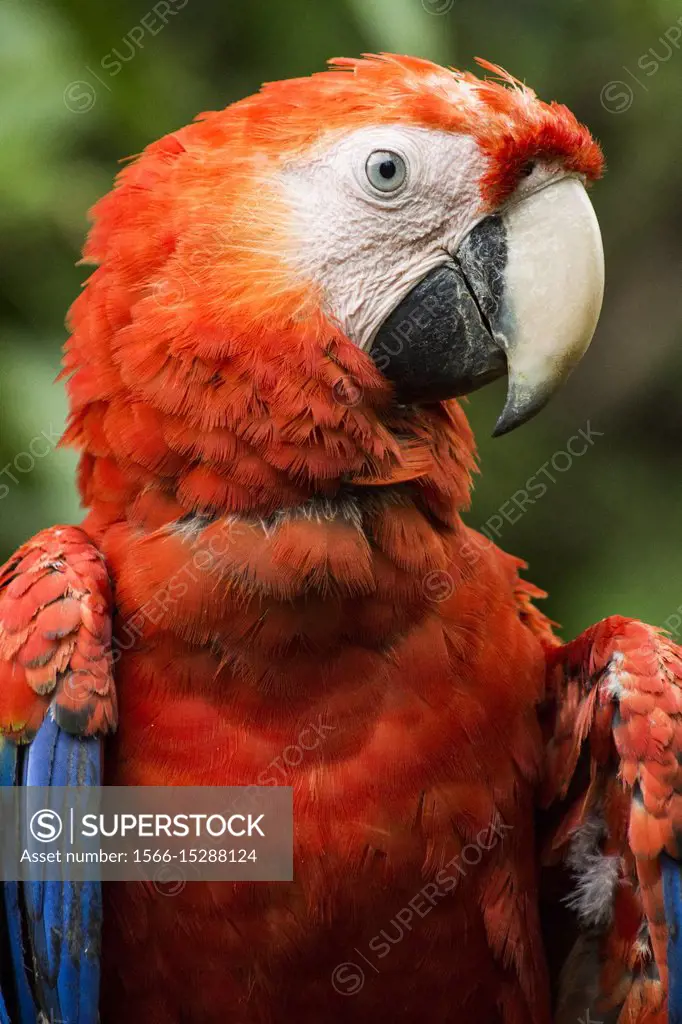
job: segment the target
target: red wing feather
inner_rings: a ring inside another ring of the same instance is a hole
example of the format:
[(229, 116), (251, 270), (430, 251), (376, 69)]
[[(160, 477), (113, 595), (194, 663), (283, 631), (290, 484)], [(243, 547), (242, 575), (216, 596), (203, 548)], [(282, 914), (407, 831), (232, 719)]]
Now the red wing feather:
[(111, 638), (113, 602), (107, 569), (102, 556), (82, 530), (75, 527), (55, 527), (41, 532), (21, 547), (0, 570), (0, 732), (21, 743), (31, 740), (49, 708), (60, 726), (70, 733), (81, 735), (104, 734), (116, 727), (116, 698), (113, 679)]
[[(611, 998), (601, 1000), (601, 1008), (621, 1004), (619, 1022), (633, 1024), (666, 1020), (668, 929), (664, 909), (660, 859), (662, 852), (680, 858), (682, 827), (682, 651), (661, 631), (643, 623), (614, 616), (592, 627), (573, 642), (547, 652), (552, 719), (547, 750), (544, 803), (567, 802), (566, 814), (552, 840), (550, 860), (562, 851), (574, 872), (575, 893), (570, 899), (582, 923), (599, 932), (600, 990)], [(586, 783), (577, 786), (577, 766), (587, 761)], [(588, 833), (595, 839), (588, 851), (585, 839)]]

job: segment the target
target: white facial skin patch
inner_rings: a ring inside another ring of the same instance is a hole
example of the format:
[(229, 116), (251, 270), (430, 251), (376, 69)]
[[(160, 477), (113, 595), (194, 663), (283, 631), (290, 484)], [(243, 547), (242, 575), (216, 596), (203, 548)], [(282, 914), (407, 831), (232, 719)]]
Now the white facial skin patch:
[[(485, 215), (478, 184), (488, 164), (471, 137), (417, 127), (383, 126), (359, 129), (287, 166), (280, 177), (292, 214), (291, 228), (295, 247), (289, 255), (302, 276), (322, 286), (327, 313), (359, 347), (366, 350), (380, 325), (406, 294), (433, 268), (449, 261), (465, 234)], [(405, 181), (393, 192), (383, 192), (372, 186), (366, 163), (373, 153), (395, 153), (405, 162)]]

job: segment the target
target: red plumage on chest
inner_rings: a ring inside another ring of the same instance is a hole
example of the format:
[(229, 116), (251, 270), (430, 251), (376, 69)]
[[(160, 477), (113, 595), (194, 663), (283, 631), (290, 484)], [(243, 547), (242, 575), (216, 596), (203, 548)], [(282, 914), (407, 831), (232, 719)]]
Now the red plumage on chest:
[[(111, 975), (111, 1005), (141, 1005), (151, 1021), (174, 1019), (190, 985), (206, 1022), (226, 997), (256, 1020), (316, 1020), (321, 989), (330, 1006), (330, 1019), (374, 1019), (388, 998), (399, 999), (414, 1020), (427, 999), (436, 1019), (446, 1020), (447, 1006), (490, 1003), (491, 1022), (498, 1012), (521, 1015), (543, 1000), (544, 971), (529, 939), (539, 930), (530, 895), (535, 890), (531, 796), (537, 778), (540, 743), (533, 711), (545, 678), (543, 649), (522, 622), (523, 599), (515, 562), (461, 527), (433, 526), (408, 489), (352, 495), (263, 522), (244, 518), (176, 524), (137, 539), (115, 528), (101, 541), (117, 580), (118, 689), (122, 727), (111, 743), (107, 781), (116, 784), (272, 784), (293, 786), (295, 813), (295, 881), (269, 885), (191, 884), (172, 898), (134, 886), (109, 893), (109, 963), (125, 962), (125, 971)], [(143, 1000), (148, 968), (143, 953), (152, 941), (166, 1003)], [(191, 959), (174, 929), (179, 925), (193, 934)], [(351, 1004), (346, 997), (358, 974), (348, 963), (367, 973)], [(216, 948), (225, 951), (226, 968), (208, 970)], [(286, 985), (287, 996), (275, 1010), (272, 993)], [(416, 973), (413, 960), (429, 965)]]

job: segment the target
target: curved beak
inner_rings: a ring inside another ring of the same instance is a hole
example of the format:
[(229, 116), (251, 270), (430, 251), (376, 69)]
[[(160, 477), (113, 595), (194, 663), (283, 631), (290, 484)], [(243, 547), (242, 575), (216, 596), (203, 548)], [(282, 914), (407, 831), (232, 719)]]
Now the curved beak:
[(570, 373), (588, 347), (596, 327), (602, 303), (604, 283), (604, 259), (599, 225), (583, 184), (576, 178), (565, 176), (479, 223), (462, 242), (452, 263), (438, 267), (413, 288), (380, 328), (370, 350), (378, 366), (394, 381), (399, 398), (414, 401), (435, 401), (472, 391), (507, 372), (508, 386), (506, 402), (493, 434), (504, 434), (537, 414)]
[(505, 351), (508, 368), (507, 400), (493, 432), (495, 436), (505, 433), (524, 422), (540, 410), (565, 380), (587, 350), (596, 328), (602, 304), (604, 288), (604, 255), (598, 222), (584, 186), (576, 178), (566, 178), (537, 192), (510, 208), (502, 217), (506, 229), (507, 249), (504, 296), (499, 324), (492, 324), (494, 335)]

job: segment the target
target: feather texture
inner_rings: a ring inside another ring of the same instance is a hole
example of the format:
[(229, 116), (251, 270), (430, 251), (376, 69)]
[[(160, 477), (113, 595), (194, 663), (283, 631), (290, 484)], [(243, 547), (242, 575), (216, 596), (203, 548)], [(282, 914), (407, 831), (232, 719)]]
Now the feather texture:
[[(101, 885), (97, 882), (45, 882), (28, 882), (22, 886), (23, 906), (33, 965), (32, 976), (40, 1008), (49, 1020), (62, 1020), (71, 1024), (95, 1024), (98, 1018), (102, 913)], [(23, 756), (23, 781), (26, 786), (80, 786), (99, 785), (101, 781), (101, 748), (99, 739), (73, 736), (61, 729), (50, 713)]]
[[(679, 1014), (679, 977), (670, 980), (670, 967), (677, 971), (677, 881), (674, 872), (679, 870), (680, 792), (682, 786), (679, 723), (682, 706), (682, 651), (657, 629), (615, 616), (594, 626), (573, 642), (549, 652), (550, 692), (554, 710), (545, 784), (545, 800), (568, 800), (565, 817), (552, 842), (550, 858), (556, 857), (570, 843), (569, 863), (576, 874), (576, 890), (571, 899), (582, 920), (599, 934), (600, 974), (597, 1008), (620, 1006), (619, 1023), (667, 1021), (666, 995), (671, 992), (670, 1020)], [(582, 758), (590, 768), (587, 786), (573, 787)], [(591, 848), (582, 854), (575, 851), (589, 834)]]
[(32, 739), (49, 707), (58, 725), (75, 734), (105, 733), (115, 726), (116, 710), (111, 661), (111, 594), (107, 572), (100, 555), (82, 531), (73, 527), (57, 527), (44, 531), (27, 543), (0, 570), (0, 729), (7, 736), (22, 742)]
[[(98, 785), (101, 780), (100, 738), (92, 734), (106, 734), (117, 724), (111, 640), (112, 598), (107, 570), (99, 553), (80, 528), (62, 527), (44, 531), (22, 547), (0, 571), (0, 730), (0, 781), (2, 785), (63, 786)], [(8, 955), (6, 964), (0, 964), (0, 987), (15, 1024), (34, 1024), (37, 1019), (80, 1024), (95, 1024), (98, 1018), (102, 898), (99, 883), (7, 882), (2, 893)]]

